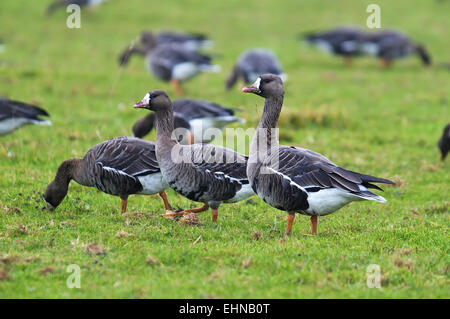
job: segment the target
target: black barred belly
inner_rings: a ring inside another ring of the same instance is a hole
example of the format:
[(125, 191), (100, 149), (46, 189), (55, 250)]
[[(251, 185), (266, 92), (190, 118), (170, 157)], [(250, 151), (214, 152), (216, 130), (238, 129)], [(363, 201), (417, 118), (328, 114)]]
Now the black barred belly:
[(260, 174), (253, 182), (252, 187), (254, 190), (263, 201), (275, 208), (288, 212), (301, 212), (306, 211), (309, 207), (308, 199), (308, 194), (292, 184), (287, 180), (271, 174)]
[(172, 181), (173, 182), (169, 182), (170, 187), (187, 198), (193, 201), (201, 202), (212, 201), (210, 200), (219, 201), (224, 201), (233, 198), (237, 192), (240, 188), (233, 184), (220, 183), (216, 183), (202, 184), (197, 187), (189, 189), (189, 187), (180, 187), (176, 182)]

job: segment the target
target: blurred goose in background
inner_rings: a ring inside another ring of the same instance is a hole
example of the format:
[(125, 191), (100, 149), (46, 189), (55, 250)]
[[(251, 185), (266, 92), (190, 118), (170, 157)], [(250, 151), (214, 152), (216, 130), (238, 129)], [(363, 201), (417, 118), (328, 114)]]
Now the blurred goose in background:
[(441, 160), (444, 161), (450, 149), (450, 123), (445, 126), (445, 127), (442, 135), (438, 142), (438, 146), (440, 150), (441, 154)]
[(27, 124), (51, 125), (51, 121), (39, 118), (42, 116), (50, 116), (46, 111), (36, 106), (28, 104), (21, 102), (11, 100), (6, 98), (0, 97), (0, 135), (6, 135), (23, 126)]
[(183, 46), (178, 44), (164, 44), (158, 45), (155, 36), (151, 33), (146, 33), (146, 46), (145, 50), (147, 70), (161, 80), (166, 81), (170, 81), (175, 91), (179, 95), (184, 95), (180, 83), (189, 79), (203, 72), (216, 72), (220, 71), (220, 66), (211, 64), (211, 57), (207, 55), (199, 53), (195, 51), (187, 49)]
[(386, 67), (390, 66), (393, 60), (403, 58), (412, 55), (418, 55), (425, 66), (431, 65), (431, 58), (424, 46), (414, 43), (406, 34), (392, 30), (381, 30), (366, 35), (361, 44), (361, 51), (365, 54), (371, 55), (381, 59), (381, 63)]
[(322, 51), (330, 54), (344, 57), (344, 63), (349, 66), (352, 58), (361, 55), (360, 44), (366, 35), (361, 29), (354, 27), (339, 27), (328, 31), (318, 32), (311, 32), (301, 35), (301, 38), (307, 41), (311, 45), (316, 47)]
[[(245, 120), (234, 115), (234, 110), (205, 100), (187, 99), (179, 99), (172, 102), (174, 113), (174, 125), (175, 129), (180, 128), (188, 129), (188, 136), (178, 140), (182, 144), (203, 143), (207, 143), (211, 141), (215, 138), (214, 131), (207, 131), (214, 128), (222, 130), (227, 125), (236, 122), (245, 123)], [(151, 113), (136, 122), (132, 129), (134, 136), (141, 138), (148, 134), (153, 129), (155, 118), (155, 113)]]
[(0, 53), (4, 52), (5, 48), (5, 46), (3, 41), (0, 37)]
[(182, 46), (188, 50), (195, 50), (204, 49), (212, 47), (213, 42), (208, 39), (206, 35), (199, 34), (183, 33), (167, 31), (160, 31), (155, 37), (151, 31), (144, 31), (139, 35), (138, 39), (122, 52), (119, 57), (119, 64), (123, 65), (127, 64), (131, 56), (135, 54), (144, 56), (153, 48), (156, 40), (156, 46), (166, 44), (177, 44)]
[(281, 64), (272, 51), (265, 49), (258, 48), (245, 51), (239, 57), (229, 77), (226, 82), (226, 89), (228, 90), (232, 88), (239, 78), (242, 78), (245, 83), (248, 84), (253, 83), (261, 74), (270, 73), (275, 74), (281, 77), (284, 82), (288, 78), (282, 71)]
[(265, 74), (258, 78), (251, 87), (242, 89), (244, 93), (252, 93), (265, 98), (264, 110), (256, 131), (251, 142), (247, 171), (248, 180), (256, 194), (268, 204), (289, 214), (285, 236), (291, 233), (295, 213), (311, 216), (312, 228), (312, 235), (317, 234), (318, 216), (329, 215), (352, 201), (369, 200), (380, 202), (387, 202), (384, 198), (370, 191), (369, 188), (382, 190), (372, 183), (379, 183), (394, 184), (392, 181), (355, 172), (339, 167), (322, 155), (307, 149), (291, 146), (278, 145), (278, 137), (272, 134), (276, 128), (283, 104), (284, 94), (283, 83), (279, 77), (271, 74)]
[(145, 108), (155, 112), (156, 140), (156, 155), (163, 177), (174, 190), (191, 200), (204, 203), (203, 207), (185, 210), (181, 212), (165, 214), (164, 217), (170, 218), (188, 213), (197, 213), (212, 208), (212, 221), (217, 222), (218, 208), (223, 203), (235, 203), (255, 194), (249, 185), (246, 173), (246, 168), (248, 157), (229, 149), (209, 144), (202, 144), (182, 145), (172, 138), (172, 133), (174, 129), (172, 104), (167, 94), (160, 90), (155, 90), (146, 94), (143, 100), (133, 106), (137, 108)]
[(126, 213), (128, 196), (132, 194), (139, 194), (146, 195), (159, 194), (163, 200), (167, 212), (171, 212), (171, 207), (168, 201), (165, 191), (169, 186), (162, 177), (155, 155), (155, 143), (131, 137), (118, 137), (101, 143), (90, 149), (83, 158), (73, 158), (62, 162), (57, 171), (55, 178), (48, 186), (44, 194), (44, 199), (49, 210), (53, 210), (60, 204), (67, 194), (70, 181), (74, 180), (81, 185), (96, 188), (105, 193), (121, 197), (121, 212)]
[(67, 7), (68, 5), (73, 4), (80, 6), (81, 8), (86, 7), (94, 7), (100, 4), (101, 3), (107, 1), (105, 0), (57, 0), (49, 5), (47, 9), (47, 14), (51, 14), (52, 13), (59, 8), (63, 7)]

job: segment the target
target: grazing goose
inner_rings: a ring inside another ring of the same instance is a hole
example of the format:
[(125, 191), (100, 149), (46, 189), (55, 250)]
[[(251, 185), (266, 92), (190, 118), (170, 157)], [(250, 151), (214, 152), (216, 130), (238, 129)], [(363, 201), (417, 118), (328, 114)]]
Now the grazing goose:
[(41, 119), (40, 116), (50, 116), (46, 111), (36, 106), (35, 106), (21, 102), (15, 101), (0, 97), (0, 136), (9, 134), (16, 129), (27, 124), (51, 125), (51, 121)]
[(406, 57), (412, 55), (417, 54), (425, 66), (431, 65), (431, 58), (424, 46), (412, 42), (406, 34), (392, 30), (383, 30), (366, 35), (361, 45), (361, 50), (363, 53), (377, 57), (381, 59), (381, 63), (386, 67), (390, 66), (393, 60)]
[(153, 49), (156, 41), (156, 46), (167, 44), (177, 44), (188, 50), (197, 50), (212, 47), (212, 41), (208, 39), (205, 35), (185, 33), (180, 33), (165, 31), (159, 32), (155, 37), (151, 31), (142, 31), (135, 43), (133, 43), (122, 52), (119, 57), (119, 64), (123, 65), (127, 64), (131, 56), (135, 54), (144, 56)]
[(190, 212), (197, 213), (212, 208), (212, 221), (216, 222), (218, 214), (218, 208), (223, 203), (233, 203), (254, 195), (253, 191), (249, 185), (246, 172), (247, 157), (230, 149), (208, 144), (181, 145), (170, 137), (174, 129), (172, 104), (166, 92), (159, 90), (155, 90), (146, 94), (142, 101), (134, 105), (135, 108), (145, 108), (155, 112), (156, 140), (156, 155), (163, 177), (174, 190), (191, 200), (205, 203), (203, 207), (185, 210), (181, 212), (165, 214), (164, 217), (170, 218)]
[[(189, 50), (178, 44), (165, 44), (157, 45), (157, 41), (152, 33), (146, 35), (146, 46), (143, 50), (146, 56), (146, 66), (149, 72), (161, 80), (166, 81), (170, 81), (175, 90), (178, 95), (184, 95), (180, 83), (189, 79), (203, 72), (218, 72), (221, 68), (217, 65), (212, 65), (210, 56), (202, 54), (192, 50)], [(121, 62), (127, 60), (125, 52), (121, 58)]]
[(107, 0), (57, 0), (49, 5), (47, 9), (47, 14), (51, 14), (52, 13), (57, 9), (61, 7), (66, 7), (71, 4), (73, 4), (77, 5), (81, 7), (94, 7)]
[(444, 161), (450, 149), (450, 123), (445, 126), (442, 136), (439, 140), (438, 145), (441, 152), (441, 160)]
[(252, 93), (265, 98), (264, 110), (255, 134), (251, 142), (247, 171), (248, 178), (253, 189), (266, 203), (289, 214), (288, 223), (285, 235), (291, 234), (292, 224), (296, 213), (311, 216), (312, 228), (312, 234), (317, 234), (317, 218), (332, 213), (350, 202), (360, 200), (372, 200), (380, 202), (386, 202), (384, 198), (369, 191), (369, 188), (380, 189), (379, 187), (370, 183), (379, 183), (394, 184), (392, 181), (354, 172), (340, 167), (330, 161), (322, 155), (307, 149), (290, 146), (279, 145), (275, 131), (283, 103), (284, 93), (283, 83), (279, 77), (271, 74), (264, 74), (249, 88), (243, 88), (243, 92)]
[[(187, 129), (189, 138), (185, 138), (179, 142), (183, 144), (202, 143), (207, 143), (213, 140), (215, 136), (210, 129), (216, 128), (222, 130), (228, 124), (235, 122), (245, 123), (245, 120), (234, 115), (234, 110), (219, 105), (205, 100), (187, 99), (180, 99), (173, 101), (174, 117), (174, 125), (175, 129), (179, 128), (183, 128)], [(150, 113), (135, 123), (133, 127), (133, 132), (134, 136), (141, 138), (150, 132), (154, 125), (155, 113)]]
[(241, 77), (246, 84), (253, 83), (261, 74), (270, 73), (278, 75), (285, 81), (287, 76), (282, 71), (281, 64), (271, 50), (263, 49), (252, 49), (247, 51), (246, 51), (240, 55), (229, 77), (226, 82), (226, 88), (227, 90), (231, 89), (239, 78)]
[(171, 207), (168, 201), (165, 191), (169, 186), (162, 177), (155, 155), (155, 143), (131, 137), (118, 137), (103, 142), (90, 149), (83, 158), (74, 158), (64, 161), (59, 167), (54, 180), (48, 186), (45, 192), (44, 197), (48, 209), (52, 210), (58, 206), (67, 194), (69, 184), (72, 179), (81, 185), (96, 188), (105, 193), (121, 197), (121, 212), (125, 214), (128, 196), (132, 194), (152, 195), (158, 193), (164, 201), (166, 211), (171, 211)]
[(344, 61), (347, 66), (351, 63), (351, 58), (361, 55), (360, 44), (365, 35), (363, 31), (354, 27), (341, 27), (327, 31), (314, 33), (307, 33), (300, 36), (310, 44), (325, 52), (330, 54), (344, 57)]

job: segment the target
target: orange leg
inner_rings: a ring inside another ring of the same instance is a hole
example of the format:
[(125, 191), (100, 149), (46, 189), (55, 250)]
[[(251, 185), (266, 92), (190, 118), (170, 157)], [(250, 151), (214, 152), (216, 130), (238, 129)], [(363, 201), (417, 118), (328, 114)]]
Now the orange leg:
[(121, 199), (121, 212), (123, 215), (126, 211), (127, 205), (127, 199)]
[(284, 237), (285, 237), (291, 234), (292, 230), (293, 223), (295, 218), (295, 214), (289, 214), (288, 217), (288, 222), (286, 230)]
[(381, 58), (381, 64), (383, 68), (388, 68), (391, 64), (391, 60), (385, 59), (386, 58)]
[(183, 94), (183, 92), (179, 81), (175, 79), (171, 79), (171, 84), (173, 87), (177, 95), (182, 96)]
[(212, 222), (217, 222), (218, 214), (218, 209), (212, 209)]
[(312, 229), (312, 235), (317, 235), (318, 229), (318, 218), (317, 216), (313, 216), (311, 217)]
[(201, 207), (198, 208), (188, 209), (178, 212), (174, 212), (168, 213), (161, 215), (162, 217), (172, 219), (176, 216), (180, 216), (184, 215), (188, 213), (197, 213), (205, 211), (209, 209), (209, 205), (206, 204)]
[(165, 207), (166, 212), (172, 212), (172, 208), (169, 202), (165, 191), (163, 191), (159, 193), (159, 195), (163, 200)]
[(190, 144), (194, 144), (194, 136), (192, 132), (188, 132), (188, 143)]

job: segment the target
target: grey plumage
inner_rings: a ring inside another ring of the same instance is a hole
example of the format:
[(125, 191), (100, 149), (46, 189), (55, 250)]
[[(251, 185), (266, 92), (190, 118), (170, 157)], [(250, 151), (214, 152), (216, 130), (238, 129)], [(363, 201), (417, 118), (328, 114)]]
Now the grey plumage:
[(231, 73), (226, 82), (226, 89), (231, 89), (239, 78), (242, 78), (244, 82), (248, 84), (254, 82), (259, 75), (267, 73), (271, 73), (285, 78), (285, 76), (282, 71), (281, 63), (279, 61), (271, 50), (258, 48), (245, 51), (239, 57)]
[(283, 84), (280, 78), (271, 74), (266, 74), (259, 77), (252, 87), (243, 89), (244, 92), (254, 93), (265, 98), (264, 110), (256, 132), (251, 142), (249, 159), (247, 167), (247, 175), (254, 192), (267, 203), (276, 208), (287, 212), (292, 215), (289, 220), (286, 234), (290, 233), (292, 225), (294, 213), (299, 213), (312, 216), (313, 228), (313, 234), (317, 233), (317, 217), (332, 213), (352, 201), (365, 199), (385, 202), (384, 198), (369, 191), (369, 188), (381, 189), (372, 183), (379, 183), (394, 184), (392, 181), (347, 170), (336, 165), (320, 154), (306, 149), (296, 147), (280, 146), (277, 139), (272, 134), (277, 125), (283, 102), (284, 94)]
[(47, 125), (51, 125), (50, 121), (40, 118), (43, 117), (49, 117), (50, 115), (43, 109), (33, 105), (0, 97), (0, 136), (8, 134), (24, 125), (29, 124)]
[(163, 176), (170, 186), (177, 192), (192, 200), (202, 202), (215, 210), (224, 202), (236, 202), (254, 194), (249, 186), (246, 174), (246, 165), (248, 158), (244, 155), (222, 147), (205, 144), (181, 145), (170, 137), (173, 130), (173, 109), (171, 101), (164, 91), (156, 90), (147, 94), (142, 101), (136, 104), (135, 108), (144, 108), (155, 111), (156, 117), (155, 121), (157, 137), (156, 142), (156, 155)]
[(425, 65), (431, 65), (431, 58), (424, 46), (415, 43), (404, 33), (393, 30), (382, 30), (371, 33), (368, 33), (364, 38), (361, 44), (361, 51), (366, 54), (380, 58), (390, 62), (395, 59), (403, 58), (415, 54), (417, 54)]
[[(119, 137), (101, 143), (90, 149), (83, 158), (75, 158), (64, 161), (60, 166), (53, 182), (49, 184), (45, 193), (44, 198), (48, 205), (53, 208), (57, 207), (63, 199), (67, 193), (68, 185), (72, 179), (83, 186), (94, 187), (108, 194), (118, 196), (123, 200), (127, 199), (130, 194), (153, 194), (162, 192), (169, 186), (162, 177), (155, 155), (155, 144), (151, 142), (135, 138), (127, 137)], [(154, 177), (150, 184), (149, 177)]]
[(310, 44), (328, 53), (347, 57), (351, 57), (361, 55), (360, 45), (365, 36), (365, 32), (355, 27), (349, 27), (339, 27), (331, 30), (320, 32), (310, 32), (301, 35), (301, 38), (305, 40)]
[(146, 66), (149, 71), (158, 78), (164, 81), (170, 81), (171, 79), (175, 79), (181, 82), (189, 79), (203, 72), (215, 72), (218, 70), (218, 66), (213, 65), (211, 62), (211, 57), (205, 54), (202, 54), (196, 51), (186, 49), (182, 46), (177, 44), (166, 44), (164, 45), (160, 45), (146, 55)]
[(212, 45), (212, 41), (208, 39), (206, 35), (165, 31), (161, 31), (155, 35), (149, 31), (142, 31), (137, 40), (133, 42), (131, 46), (127, 47), (119, 56), (119, 64), (124, 65), (127, 63), (131, 56), (135, 54), (144, 56), (157, 46), (171, 44), (175, 44), (180, 46), (187, 50), (191, 50), (193, 51), (209, 47)]

